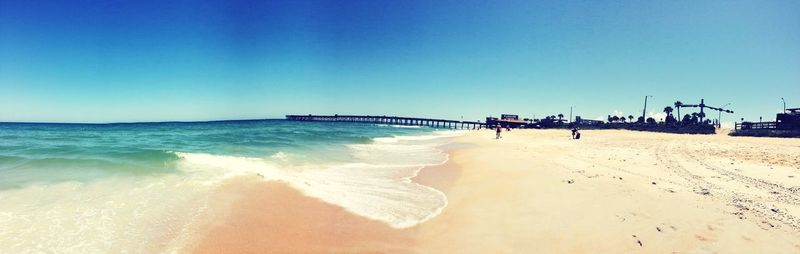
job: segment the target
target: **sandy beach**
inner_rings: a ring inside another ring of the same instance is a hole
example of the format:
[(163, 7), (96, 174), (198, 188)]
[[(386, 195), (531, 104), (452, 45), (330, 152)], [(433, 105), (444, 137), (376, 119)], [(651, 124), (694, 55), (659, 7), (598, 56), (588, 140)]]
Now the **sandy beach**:
[(228, 212), (204, 231), (185, 251), (191, 253), (800, 253), (800, 139), (730, 137), (726, 135), (682, 135), (612, 130), (582, 131), (582, 140), (571, 140), (568, 130), (512, 130), (496, 141), (492, 131), (473, 131), (454, 139), (457, 144), (446, 147), (451, 157), (446, 164), (423, 169), (414, 181), (446, 193), (448, 205), (438, 216), (417, 226), (400, 229), (350, 213), (340, 207), (309, 197), (281, 182), (265, 182), (255, 177), (242, 177), (229, 182), (212, 197), (231, 204)]

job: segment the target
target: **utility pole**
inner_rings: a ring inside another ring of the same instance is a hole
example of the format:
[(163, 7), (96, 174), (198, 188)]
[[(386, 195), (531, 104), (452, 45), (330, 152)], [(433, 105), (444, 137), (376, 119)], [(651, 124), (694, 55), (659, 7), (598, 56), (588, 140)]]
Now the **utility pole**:
[(570, 110), (570, 115), (569, 122), (572, 123), (573, 121), (573, 117), (572, 119), (573, 115), (573, 108), (571, 105)]
[(783, 112), (781, 113), (786, 113), (786, 103), (783, 97), (781, 97), (781, 99), (783, 103)]
[(701, 97), (700, 110), (700, 122), (703, 123), (703, 119), (705, 115), (704, 110), (705, 106), (703, 97), (702, 99)]
[(646, 121), (646, 115), (647, 101), (648, 97), (653, 97), (649, 95), (646, 95), (645, 98), (643, 111), (642, 118), (643, 121)]

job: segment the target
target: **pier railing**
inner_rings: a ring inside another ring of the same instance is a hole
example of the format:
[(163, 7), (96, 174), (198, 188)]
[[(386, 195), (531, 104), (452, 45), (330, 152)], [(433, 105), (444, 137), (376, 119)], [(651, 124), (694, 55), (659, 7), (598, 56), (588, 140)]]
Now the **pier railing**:
[(485, 128), (485, 124), (480, 122), (462, 121), (439, 119), (407, 117), (389, 116), (376, 116), (346, 115), (286, 115), (286, 119), (292, 121), (307, 121), (330, 122), (343, 122), (366, 123), (413, 126), (426, 126), (436, 128), (463, 129), (478, 129)]
[(777, 122), (744, 122), (740, 123), (735, 123), (735, 130), (759, 129), (777, 129)]

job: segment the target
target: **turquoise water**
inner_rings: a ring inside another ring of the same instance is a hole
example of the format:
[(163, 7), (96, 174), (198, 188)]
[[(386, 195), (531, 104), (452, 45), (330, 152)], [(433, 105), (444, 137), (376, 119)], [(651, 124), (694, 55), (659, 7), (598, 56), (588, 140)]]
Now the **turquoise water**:
[(67, 181), (86, 181), (109, 176), (166, 174), (177, 173), (175, 162), (180, 158), (173, 152), (205, 153), (219, 155), (267, 158), (280, 154), (294, 154), (294, 160), (279, 160), (279, 162), (295, 164), (345, 162), (353, 159), (344, 147), (349, 144), (364, 144), (372, 142), (373, 138), (430, 133), (434, 129), (426, 128), (402, 128), (383, 125), (315, 122), (293, 122), (282, 120), (259, 120), (255, 121), (231, 121), (184, 123), (85, 124), (28, 124), (0, 123), (0, 189), (20, 187), (32, 183)]
[(203, 224), (220, 218), (216, 215), (225, 213), (227, 202), (212, 198), (224, 191), (227, 184), (248, 184), (260, 181), (284, 183), (311, 198), (339, 206), (356, 215), (383, 222), (397, 228), (411, 227), (438, 215), (447, 206), (447, 198), (441, 191), (411, 181), (423, 167), (444, 163), (449, 156), (438, 148), (450, 142), (459, 132), (401, 126), (345, 123), (293, 122), (282, 120), (183, 123), (87, 124), (38, 124), (0, 123), (0, 253), (175, 253), (191, 243)]

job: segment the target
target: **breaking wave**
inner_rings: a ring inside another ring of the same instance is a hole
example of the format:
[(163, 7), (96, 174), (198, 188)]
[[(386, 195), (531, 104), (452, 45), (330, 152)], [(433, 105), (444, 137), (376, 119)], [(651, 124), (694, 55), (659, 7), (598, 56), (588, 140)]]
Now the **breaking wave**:
[[(411, 181), (423, 167), (445, 163), (448, 155), (435, 147), (443, 143), (443, 138), (453, 134), (445, 135), (407, 136), (393, 137), (391, 142), (385, 142), (378, 138), (375, 143), (350, 145), (355, 161), (350, 163), (291, 166), (281, 164), (269, 159), (195, 153), (175, 152), (181, 159), (181, 169), (194, 174), (205, 174), (210, 183), (241, 175), (261, 175), (265, 180), (284, 182), (308, 196), (339, 206), (357, 215), (384, 222), (395, 228), (405, 228), (414, 226), (438, 215), (447, 204), (447, 198), (441, 191)], [(276, 157), (285, 159), (285, 155)]]

